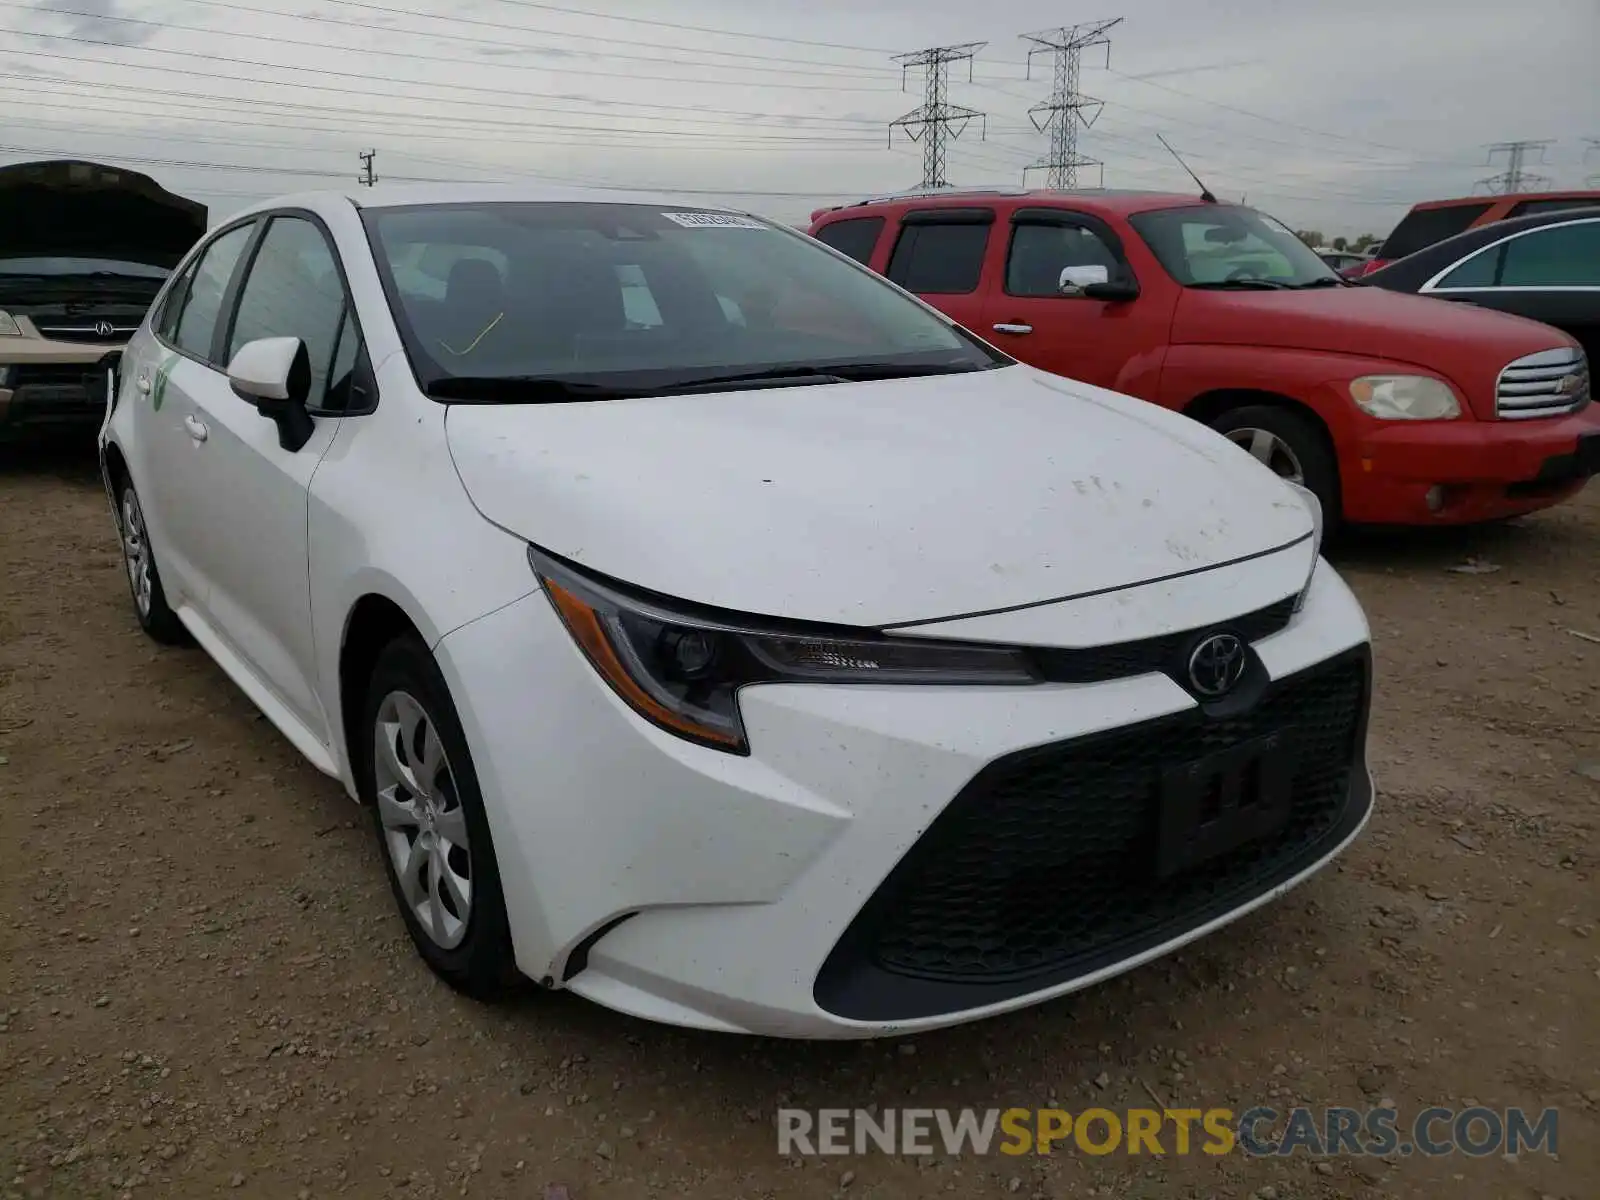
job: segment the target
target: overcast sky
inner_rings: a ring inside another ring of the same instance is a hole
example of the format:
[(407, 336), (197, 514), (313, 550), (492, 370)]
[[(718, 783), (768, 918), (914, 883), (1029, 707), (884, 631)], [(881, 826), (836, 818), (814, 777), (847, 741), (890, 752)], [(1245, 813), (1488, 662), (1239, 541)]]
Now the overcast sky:
[(260, 196), (354, 180), (362, 148), (376, 148), (379, 179), (534, 178), (657, 189), (686, 189), (798, 223), (821, 204), (916, 185), (923, 151), (888, 123), (922, 103), (922, 73), (902, 75), (891, 54), (986, 39), (971, 66), (951, 70), (950, 102), (988, 113), (951, 144), (947, 177), (957, 184), (1011, 183), (1048, 148), (1026, 111), (1049, 94), (1049, 56), (1038, 56), (1027, 79), (1025, 34), (1070, 21), (1121, 15), (1108, 47), (1087, 52), (1080, 88), (1106, 105), (1078, 148), (1103, 162), (1106, 185), (1193, 190), (1154, 137), (1161, 131), (1220, 197), (1245, 198), (1296, 226), (1338, 233), (1385, 232), (1414, 200), (1468, 193), (1490, 173), (1487, 144), (1512, 139), (1552, 139), (1529, 168), (1566, 187), (1600, 172), (1600, 147), (1585, 155), (1585, 137), (1600, 138), (1600, 3), (1595, 0), (1345, 0), (1333, 5), (1262, 0), (1136, 0), (1081, 13), (1055, 0), (1017, 0), (992, 8), (966, 0), (604, 0), (317, 0), (0, 0), (0, 162), (66, 155), (127, 163), (212, 206), (213, 220)]

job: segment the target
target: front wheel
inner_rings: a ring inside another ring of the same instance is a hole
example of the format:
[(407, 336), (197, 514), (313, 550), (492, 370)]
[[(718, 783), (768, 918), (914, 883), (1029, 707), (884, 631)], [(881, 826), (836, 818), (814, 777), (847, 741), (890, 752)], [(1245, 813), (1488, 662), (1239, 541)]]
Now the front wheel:
[(411, 637), (392, 642), (379, 655), (368, 687), (358, 745), (352, 747), (361, 798), (370, 807), (391, 889), (415, 947), (433, 971), (457, 990), (483, 1000), (498, 995), (516, 978), (507, 915), (489, 830), (474, 769), (445, 681), (427, 648)]
[(1228, 410), (1212, 421), (1211, 427), (1237, 444), (1282, 478), (1306, 488), (1315, 494), (1322, 507), (1326, 531), (1330, 533), (1339, 522), (1340, 497), (1337, 461), (1323, 432), (1313, 420), (1299, 412), (1268, 405), (1254, 405)]

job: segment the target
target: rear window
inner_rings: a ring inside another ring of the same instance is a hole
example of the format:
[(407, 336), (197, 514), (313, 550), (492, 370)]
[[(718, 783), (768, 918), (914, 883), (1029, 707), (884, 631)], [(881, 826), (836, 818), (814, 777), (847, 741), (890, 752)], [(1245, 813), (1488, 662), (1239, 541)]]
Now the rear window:
[(1478, 204), (1450, 205), (1436, 208), (1413, 210), (1398, 224), (1385, 241), (1379, 255), (1383, 259), (1390, 260), (1402, 258), (1466, 230), (1492, 207), (1491, 201)]
[(820, 229), (816, 235), (819, 241), (863, 264), (868, 263), (885, 223), (885, 218), (879, 216), (834, 221)]
[(1509, 211), (1511, 217), (1590, 207), (1600, 207), (1600, 192), (1588, 197), (1526, 200), (1518, 203)]
[(888, 277), (908, 291), (926, 294), (961, 294), (973, 292), (978, 288), (991, 225), (964, 223), (955, 224), (919, 223), (904, 225), (888, 267)]

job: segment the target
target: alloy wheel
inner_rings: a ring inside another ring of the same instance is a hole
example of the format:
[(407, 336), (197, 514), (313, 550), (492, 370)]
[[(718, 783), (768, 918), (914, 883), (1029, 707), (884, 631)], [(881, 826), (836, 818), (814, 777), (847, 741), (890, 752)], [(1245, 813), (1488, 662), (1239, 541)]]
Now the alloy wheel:
[(1299, 457), (1284, 439), (1265, 429), (1247, 427), (1229, 430), (1224, 435), (1246, 450), (1280, 477), (1301, 486), (1305, 486), (1305, 471)]
[(122, 508), (122, 537), (125, 563), (138, 613), (143, 618), (148, 618), (151, 611), (153, 588), (150, 548), (141, 510), (136, 494), (129, 486), (123, 491)]
[(420, 703), (406, 691), (392, 691), (381, 700), (374, 724), (374, 784), (383, 838), (404, 898), (423, 933), (441, 949), (449, 950), (459, 946), (468, 933), (473, 897), (471, 850), (465, 813), (457, 792), (454, 776), (434, 721)]

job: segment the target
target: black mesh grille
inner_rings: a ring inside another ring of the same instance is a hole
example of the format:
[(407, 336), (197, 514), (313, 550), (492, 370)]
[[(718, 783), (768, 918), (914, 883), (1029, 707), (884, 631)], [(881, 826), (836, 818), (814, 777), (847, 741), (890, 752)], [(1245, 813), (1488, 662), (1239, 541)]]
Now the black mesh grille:
[[(840, 941), (817, 979), (817, 999), (826, 1009), (861, 1019), (904, 1019), (990, 1003), (1075, 978), (1164, 942), (1240, 905), (1312, 863), (1354, 828), (1370, 803), (1363, 762), (1370, 658), (1364, 648), (1273, 684), (1244, 714), (1210, 718), (1198, 709), (1107, 734), (1022, 752), (992, 763), (963, 790), (898, 864)], [(1287, 819), (1275, 832), (1162, 879), (1155, 871), (1162, 771), (1275, 732), (1279, 733), (1294, 763)]]
[(17, 388), (33, 386), (84, 386), (86, 377), (95, 375), (100, 369), (95, 363), (66, 364), (46, 363), (22, 363), (15, 366), (12, 387)]
[[(1184, 651), (1202, 630), (1192, 630), (1142, 640), (1085, 649), (1038, 649), (1031, 651), (1044, 677), (1055, 682), (1097, 682), (1149, 673), (1181, 671)], [(1290, 596), (1272, 605), (1231, 620), (1204, 627), (1203, 633), (1227, 632), (1235, 634), (1247, 643), (1253, 643), (1284, 629), (1291, 619), (1295, 597)]]

